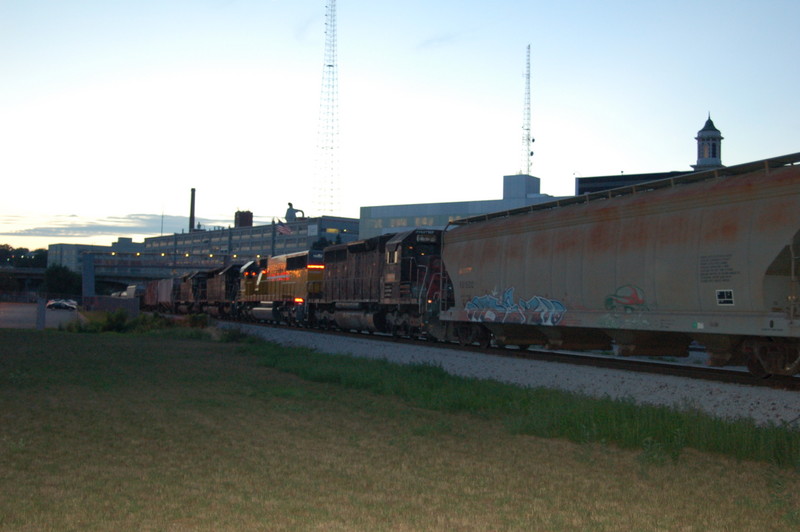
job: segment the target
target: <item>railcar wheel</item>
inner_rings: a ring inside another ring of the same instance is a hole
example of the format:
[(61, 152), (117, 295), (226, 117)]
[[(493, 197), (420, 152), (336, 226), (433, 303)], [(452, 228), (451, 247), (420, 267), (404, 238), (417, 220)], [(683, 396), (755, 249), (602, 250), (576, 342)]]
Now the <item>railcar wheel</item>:
[(741, 349), (746, 358), (746, 366), (751, 375), (759, 379), (764, 379), (770, 376), (770, 372), (766, 368), (761, 356), (762, 347), (758, 341), (753, 339), (748, 339), (743, 342)]
[(755, 377), (759, 379), (764, 379), (770, 376), (770, 373), (766, 371), (763, 364), (757, 356), (749, 356), (747, 359), (746, 365), (749, 372)]
[(795, 360), (791, 364), (787, 364), (785, 368), (786, 374), (790, 375), (794, 375), (800, 372), (800, 348), (796, 348), (796, 356)]
[(483, 349), (487, 349), (491, 346), (492, 338), (492, 334), (487, 330), (481, 327), (477, 333), (477, 340), (479, 347)]
[(459, 345), (463, 346), (467, 346), (472, 344), (474, 335), (472, 330), (470, 326), (465, 326), (461, 325), (456, 328), (456, 339)]

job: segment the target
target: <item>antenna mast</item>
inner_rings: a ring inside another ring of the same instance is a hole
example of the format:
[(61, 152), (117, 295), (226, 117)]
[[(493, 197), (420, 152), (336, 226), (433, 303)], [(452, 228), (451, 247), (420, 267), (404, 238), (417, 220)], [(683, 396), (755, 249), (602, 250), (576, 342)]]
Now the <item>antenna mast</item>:
[(530, 100), (531, 96), (530, 91), (530, 44), (528, 44), (527, 49), (525, 77), (525, 89), (523, 109), (522, 142), (522, 164), (520, 172), (526, 175), (530, 175), (531, 169), (531, 158), (533, 154), (532, 147), (534, 140), (531, 135), (531, 105)]
[(328, 0), (326, 9), (325, 46), (317, 140), (317, 181), (314, 191), (314, 203), (317, 211), (321, 214), (335, 214), (339, 207), (338, 174), (339, 169), (338, 158), (338, 135), (339, 131), (338, 116), (338, 75), (337, 52), (336, 15), (336, 0)]

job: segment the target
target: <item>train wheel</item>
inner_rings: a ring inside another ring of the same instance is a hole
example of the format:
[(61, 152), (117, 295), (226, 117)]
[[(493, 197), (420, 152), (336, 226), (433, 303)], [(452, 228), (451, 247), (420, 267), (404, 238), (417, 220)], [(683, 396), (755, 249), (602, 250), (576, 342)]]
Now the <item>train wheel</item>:
[(472, 331), (470, 326), (462, 326), (457, 326), (456, 334), (456, 338), (459, 345), (464, 346), (471, 345), (473, 341), (473, 336)]
[(483, 349), (488, 349), (491, 345), (492, 339), (492, 335), (486, 328), (481, 327), (477, 330), (476, 334), (478, 345)]
[(761, 358), (761, 346), (757, 340), (745, 340), (742, 345), (741, 349), (746, 358), (746, 366), (749, 372), (755, 377), (759, 379), (763, 379), (769, 377), (770, 375), (766, 368), (764, 363)]
[(785, 374), (790, 375), (794, 375), (800, 371), (800, 349), (794, 347), (795, 351), (796, 357), (794, 361), (786, 365), (785, 370)]
[(751, 356), (747, 358), (747, 368), (750, 373), (755, 377), (759, 379), (763, 379), (769, 377), (770, 373), (764, 368), (763, 364), (757, 356)]

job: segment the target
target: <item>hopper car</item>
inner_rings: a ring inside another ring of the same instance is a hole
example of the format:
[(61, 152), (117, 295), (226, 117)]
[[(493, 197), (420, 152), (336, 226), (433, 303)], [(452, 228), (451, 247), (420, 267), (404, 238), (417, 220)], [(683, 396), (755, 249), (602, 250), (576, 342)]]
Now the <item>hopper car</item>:
[[(427, 337), (435, 340), (508, 346), (612, 350), (624, 355), (687, 356), (691, 345), (703, 345), (712, 365), (744, 365), (755, 375), (800, 373), (800, 169), (800, 153), (787, 156), (610, 190), (451, 222), (445, 230), (419, 229), (259, 261), (187, 276), (177, 284), (173, 308), (186, 312), (215, 308), (218, 315), (239, 319), (284, 322), (297, 325)], [(226, 286), (219, 296), (211, 297), (213, 281)]]
[(449, 327), (446, 335), (481, 341), (488, 335), (500, 344), (537, 345), (568, 349), (611, 349), (613, 345), (623, 354), (657, 354), (685, 356), (693, 340), (706, 348), (711, 365), (745, 365), (756, 375), (800, 373), (800, 314), (798, 278), (800, 271), (800, 165), (800, 154), (638, 185), (531, 207), (458, 221), (444, 234), (443, 259), (452, 282), (456, 304), (442, 312), (439, 319)]

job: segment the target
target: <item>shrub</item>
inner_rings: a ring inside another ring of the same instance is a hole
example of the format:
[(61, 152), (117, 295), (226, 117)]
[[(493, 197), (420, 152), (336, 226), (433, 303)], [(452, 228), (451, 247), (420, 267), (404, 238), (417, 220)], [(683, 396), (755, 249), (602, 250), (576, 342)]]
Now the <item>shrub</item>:
[(128, 321), (128, 315), (126, 311), (122, 309), (118, 309), (114, 311), (107, 313), (104, 321), (101, 326), (101, 330), (105, 332), (125, 332)]
[(207, 314), (190, 314), (188, 319), (190, 327), (195, 328), (206, 328), (208, 325), (209, 319)]

